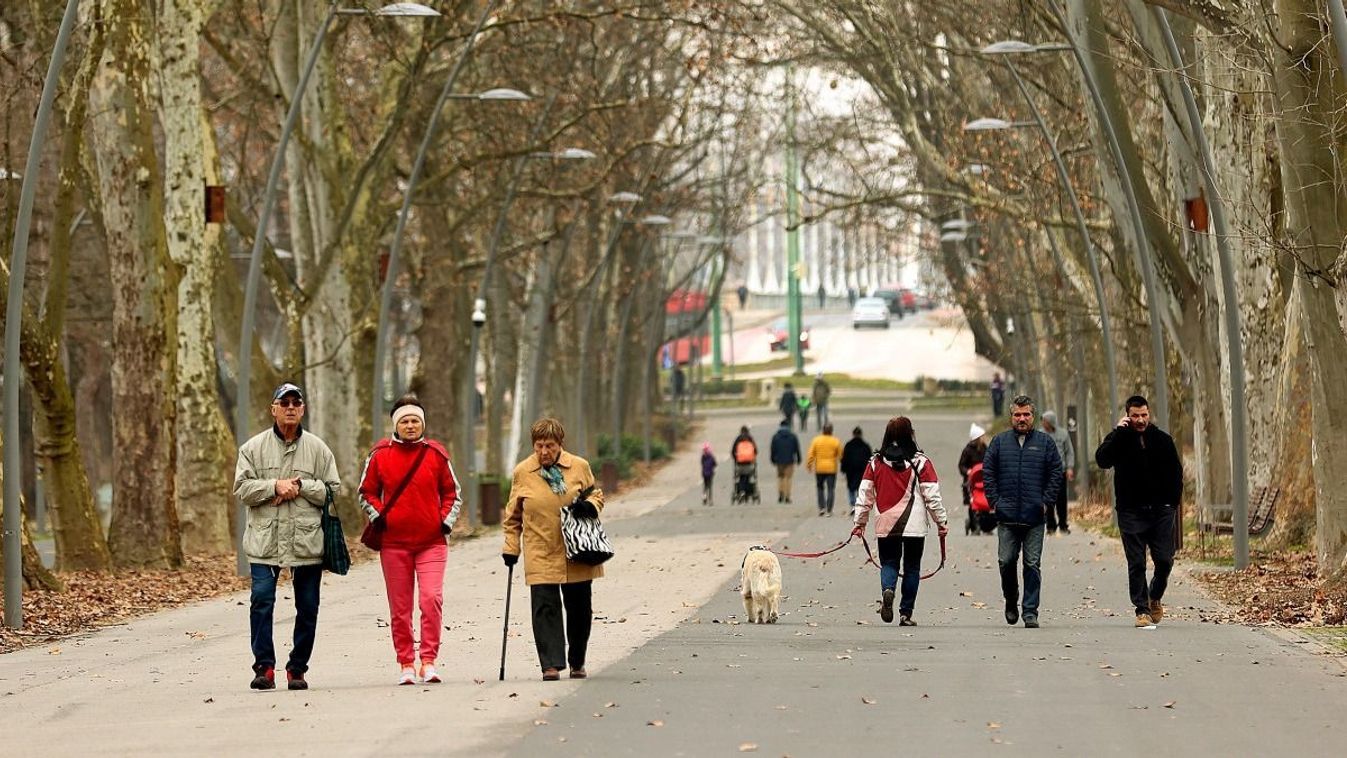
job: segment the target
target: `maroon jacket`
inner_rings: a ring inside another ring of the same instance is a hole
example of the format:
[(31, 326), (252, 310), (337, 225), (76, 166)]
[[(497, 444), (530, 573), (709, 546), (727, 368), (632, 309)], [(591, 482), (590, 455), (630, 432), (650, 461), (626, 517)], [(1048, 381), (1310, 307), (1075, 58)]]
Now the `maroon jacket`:
[(396, 439), (384, 439), (376, 443), (366, 461), (359, 488), (362, 507), (370, 520), (382, 515), (386, 509), (385, 500), (398, 488), (422, 450), (426, 453), (408, 485), (398, 497), (386, 518), (383, 544), (389, 548), (418, 549), (433, 545), (443, 540), (442, 524), (452, 528), (460, 510), (459, 486), (446, 450), (439, 442), (423, 438), (413, 444)]

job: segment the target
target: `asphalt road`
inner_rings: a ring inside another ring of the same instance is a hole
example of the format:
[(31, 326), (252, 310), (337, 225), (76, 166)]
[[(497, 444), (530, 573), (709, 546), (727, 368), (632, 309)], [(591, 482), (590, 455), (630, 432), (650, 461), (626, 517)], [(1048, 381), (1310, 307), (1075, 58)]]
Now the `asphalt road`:
[[(721, 468), (716, 506), (701, 505), (695, 448), (683, 452), (648, 485), (616, 494), (604, 515), (619, 554), (595, 589), (595, 626), (586, 681), (540, 682), (527, 616), (527, 591), (516, 575), (506, 680), (498, 683), (504, 581), (497, 538), (454, 544), (447, 574), (442, 686), (395, 687), (381, 576), (373, 563), (326, 581), (309, 692), (250, 692), (245, 596), (229, 596), (121, 624), (90, 635), (0, 656), (0, 751), (7, 755), (396, 755), (703, 756), (751, 752), (799, 757), (885, 751), (932, 755), (1201, 755), (1336, 754), (1345, 734), (1340, 713), (1347, 691), (1341, 664), (1264, 630), (1199, 623), (1196, 609), (1209, 605), (1180, 575), (1167, 598), (1172, 614), (1155, 631), (1133, 629), (1118, 544), (1080, 531), (1047, 542), (1040, 630), (1006, 626), (1001, 616), (992, 537), (964, 537), (956, 504), (947, 569), (922, 584), (912, 629), (878, 620), (878, 576), (855, 545), (819, 561), (783, 559), (785, 587), (780, 623), (762, 626), (739, 623), (738, 566), (746, 547), (758, 542), (796, 550), (827, 549), (850, 531), (840, 504), (833, 518), (816, 517), (808, 474), (797, 472), (794, 505), (776, 505), (774, 477), (763, 467), (763, 505), (728, 506), (729, 468)], [(915, 416), (918, 439), (950, 482), (969, 417)], [(711, 418), (703, 434), (723, 457), (739, 423), (750, 420), (765, 447), (773, 413)], [(898, 403), (881, 402), (866, 410), (849, 409), (834, 420), (844, 430), (861, 420), (871, 442)], [(277, 612), (277, 651), (284, 656), (293, 614), (282, 601)], [(937, 558), (934, 538), (928, 540), (927, 570)]]

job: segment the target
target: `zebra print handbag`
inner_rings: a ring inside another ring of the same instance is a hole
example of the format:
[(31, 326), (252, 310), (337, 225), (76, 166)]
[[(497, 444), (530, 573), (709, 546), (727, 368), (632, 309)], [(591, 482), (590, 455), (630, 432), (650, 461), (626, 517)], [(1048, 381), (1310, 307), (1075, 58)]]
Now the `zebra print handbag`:
[[(598, 518), (585, 517), (576, 515), (570, 506), (562, 506), (561, 511), (561, 528), (567, 560), (597, 566), (612, 558), (614, 554), (610, 541)], [(583, 500), (592, 487), (578, 495), (577, 500)]]

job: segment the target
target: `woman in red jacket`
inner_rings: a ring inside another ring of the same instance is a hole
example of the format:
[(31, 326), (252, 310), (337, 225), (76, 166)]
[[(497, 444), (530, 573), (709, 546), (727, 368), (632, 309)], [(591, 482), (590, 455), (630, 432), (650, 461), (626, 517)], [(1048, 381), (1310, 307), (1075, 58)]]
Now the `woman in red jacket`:
[[(359, 489), (363, 508), (373, 527), (382, 531), (381, 563), (389, 603), (393, 643), (400, 670), (398, 685), (412, 685), (418, 677), (425, 683), (441, 682), (435, 667), (442, 625), (443, 579), (447, 554), (447, 541), (460, 509), (459, 487), (446, 450), (439, 442), (425, 438), (425, 412), (414, 395), (405, 395), (396, 402), (391, 414), (394, 430), (392, 438), (378, 441), (366, 461)], [(412, 630), (413, 595), (418, 594), (421, 623), (419, 656), (414, 649)]]

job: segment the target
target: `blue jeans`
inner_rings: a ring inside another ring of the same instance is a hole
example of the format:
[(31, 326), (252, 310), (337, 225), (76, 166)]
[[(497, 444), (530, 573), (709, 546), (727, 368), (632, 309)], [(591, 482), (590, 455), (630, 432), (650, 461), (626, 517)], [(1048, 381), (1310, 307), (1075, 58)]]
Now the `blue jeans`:
[(1034, 525), (998, 524), (998, 558), (1003, 594), (1009, 606), (1019, 602), (1019, 584), (1016, 571), (1021, 549), (1023, 553), (1023, 576), (1024, 588), (1022, 615), (1026, 618), (1037, 618), (1040, 597), (1041, 581), (1040, 565), (1045, 529), (1045, 524)]
[[(254, 661), (254, 671), (260, 673), (275, 666), (276, 660), (273, 639), (273, 620), (277, 580), (282, 570), (279, 566), (251, 563), (251, 596), (250, 611), (251, 645)], [(292, 648), (286, 670), (300, 674), (306, 673), (314, 644), (320, 597), (322, 565), (291, 567), (296, 613)]]
[(816, 484), (818, 508), (819, 512), (832, 512), (835, 498), (836, 480), (836, 473), (831, 474), (816, 474)]
[(859, 486), (853, 488), (848, 484), (848, 494), (849, 506), (853, 508), (856, 504)]
[(881, 589), (896, 589), (899, 576), (899, 563), (902, 563), (902, 583), (899, 609), (900, 615), (911, 616), (920, 583), (921, 563), (925, 537), (910, 537), (890, 536), (877, 538), (877, 544), (881, 569)]

